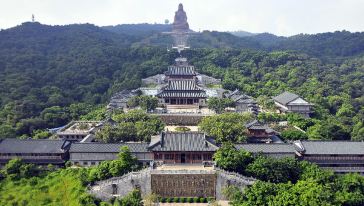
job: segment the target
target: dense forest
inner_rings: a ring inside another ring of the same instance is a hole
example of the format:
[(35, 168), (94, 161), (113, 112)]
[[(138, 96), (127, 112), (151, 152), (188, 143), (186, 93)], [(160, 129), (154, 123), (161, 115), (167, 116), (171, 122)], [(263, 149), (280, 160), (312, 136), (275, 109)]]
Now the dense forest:
[[(42, 129), (61, 126), (73, 119), (77, 119), (106, 103), (113, 93), (122, 89), (137, 88), (141, 83), (141, 78), (160, 73), (179, 55), (173, 51), (167, 52), (165, 47), (158, 47), (158, 41), (162, 40), (171, 41), (170, 37), (160, 34), (160, 31), (168, 30), (168, 25), (121, 25), (113, 27), (100, 28), (90, 24), (61, 26), (49, 26), (36, 23), (23, 23), (22, 25), (9, 29), (0, 31), (0, 122), (0, 137), (30, 136)], [(309, 130), (314, 139), (348, 139), (352, 136), (362, 140), (364, 131), (363, 119), (364, 113), (364, 63), (363, 50), (361, 42), (364, 37), (362, 33), (339, 32), (313, 35), (301, 35), (282, 39), (273, 35), (263, 34), (240, 38), (227, 33), (205, 31), (191, 38), (192, 47), (209, 47), (188, 50), (184, 53), (199, 72), (223, 79), (223, 87), (232, 90), (237, 88), (258, 99), (259, 103), (269, 106), (269, 98), (285, 90), (296, 92), (315, 104), (315, 113), (311, 122), (299, 122), (303, 128)], [(256, 38), (252, 42), (243, 38)], [(253, 49), (265, 47), (269, 49), (257, 50)], [(276, 48), (280, 51), (269, 51)], [(281, 51), (289, 48), (292, 51)], [(321, 47), (316, 41), (322, 42)], [(315, 52), (321, 55), (315, 57)]]

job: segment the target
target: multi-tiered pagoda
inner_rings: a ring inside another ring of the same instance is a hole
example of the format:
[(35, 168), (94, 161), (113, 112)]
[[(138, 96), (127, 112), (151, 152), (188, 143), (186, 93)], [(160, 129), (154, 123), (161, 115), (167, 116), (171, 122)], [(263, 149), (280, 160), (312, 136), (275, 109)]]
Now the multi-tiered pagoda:
[(200, 87), (197, 83), (197, 79), (195, 70), (193, 66), (189, 65), (186, 58), (177, 58), (175, 65), (169, 66), (167, 71), (165, 73), (166, 78), (165, 78), (168, 82), (166, 86), (162, 87), (160, 92), (156, 95), (160, 100), (159, 102), (167, 107), (167, 108), (172, 109), (174, 108), (177, 109), (181, 108), (186, 109), (197, 109), (201, 106), (205, 106), (207, 96), (205, 90)]

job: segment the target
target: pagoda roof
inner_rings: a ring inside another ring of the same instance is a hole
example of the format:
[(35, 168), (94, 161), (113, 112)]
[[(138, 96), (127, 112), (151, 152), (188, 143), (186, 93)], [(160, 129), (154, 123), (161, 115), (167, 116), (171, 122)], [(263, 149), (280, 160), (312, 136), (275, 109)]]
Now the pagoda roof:
[(196, 74), (196, 73), (193, 66), (169, 66), (168, 69), (169, 70), (165, 72), (165, 75), (169, 76), (172, 75), (189, 76), (195, 76)]
[(182, 79), (178, 80), (169, 80), (168, 84), (166, 87), (162, 88), (162, 91), (156, 96), (161, 97), (174, 97), (189, 98), (187, 97), (203, 98), (207, 97), (206, 92), (201, 88), (197, 85), (195, 80), (191, 80)]
[(175, 91), (177, 92), (169, 91), (163, 91), (157, 95), (158, 97), (165, 98), (171, 97), (184, 98), (205, 98), (208, 96), (203, 91), (191, 92)]
[(159, 136), (155, 137), (156, 139), (152, 141), (150, 145), (149, 144), (149, 149), (153, 151), (216, 151), (219, 147), (214, 143), (213, 139), (206, 137), (204, 133), (198, 132), (164, 132)]
[(178, 80), (170, 80), (168, 81), (168, 85), (164, 88), (163, 89), (163, 90), (172, 91), (197, 91), (201, 90), (202, 92), (202, 89), (197, 85), (195, 80), (187, 79), (180, 79)]

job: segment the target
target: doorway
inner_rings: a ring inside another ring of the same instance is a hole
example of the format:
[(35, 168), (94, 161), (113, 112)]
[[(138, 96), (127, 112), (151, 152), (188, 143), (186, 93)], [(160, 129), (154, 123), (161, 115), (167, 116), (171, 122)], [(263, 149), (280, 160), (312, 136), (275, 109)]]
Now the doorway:
[(181, 163), (186, 163), (186, 156), (183, 152), (181, 155)]

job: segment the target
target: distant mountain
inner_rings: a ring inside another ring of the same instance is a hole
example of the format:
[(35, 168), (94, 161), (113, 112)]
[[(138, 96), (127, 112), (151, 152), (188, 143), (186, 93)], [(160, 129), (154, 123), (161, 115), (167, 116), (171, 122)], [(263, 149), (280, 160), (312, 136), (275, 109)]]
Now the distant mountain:
[(240, 31), (235, 31), (227, 32), (235, 36), (242, 37), (252, 36), (257, 35), (257, 34), (245, 31), (239, 30)]
[(138, 36), (144, 36), (162, 32), (171, 31), (173, 25), (169, 24), (150, 24), (144, 23), (142, 24), (123, 24), (112, 26), (105, 26), (101, 28), (117, 33), (122, 34), (124, 34)]
[[(190, 38), (190, 46), (196, 48), (232, 48), (253, 49), (269, 51), (278, 50), (292, 50), (301, 52), (324, 59), (330, 59), (338, 57), (346, 57), (355, 56), (364, 53), (364, 32), (359, 32), (353, 33), (346, 31), (340, 31), (316, 34), (301, 34), (289, 37), (278, 36), (268, 33), (264, 33), (256, 34), (244, 31), (226, 32), (208, 31), (204, 31), (195, 35)], [(171, 30), (171, 24), (127, 24), (123, 25), (101, 27), (107, 30), (120, 34), (131, 35), (137, 39), (133, 43), (134, 46), (150, 45), (165, 47), (171, 47), (173, 40), (168, 36), (160, 33)]]
[[(89, 24), (78, 24), (62, 26), (49, 26), (29, 22), (13, 28), (1, 31), (0, 41), (0, 46), (16, 42), (16, 44), (27, 43), (33, 41), (43, 41), (43, 46), (51, 50), (55, 49), (59, 50), (66, 46), (74, 46), (89, 39), (93, 44), (100, 44), (115, 45), (122, 47), (158, 46), (164, 48), (170, 48), (173, 43), (172, 37), (161, 32), (171, 31), (171, 24), (124, 24), (120, 25), (99, 27)], [(353, 33), (346, 31), (341, 31), (309, 35), (307, 34), (301, 34), (289, 37), (282, 37), (267, 33), (255, 34), (243, 31), (229, 32), (203, 31), (191, 37), (189, 43), (192, 48), (226, 48), (251, 49), (268, 51), (281, 50), (292, 50), (308, 54), (323, 59), (342, 58), (360, 55), (364, 53), (364, 32)], [(64, 41), (71, 41), (73, 44), (64, 43)], [(74, 35), (79, 33), (83, 35)]]

